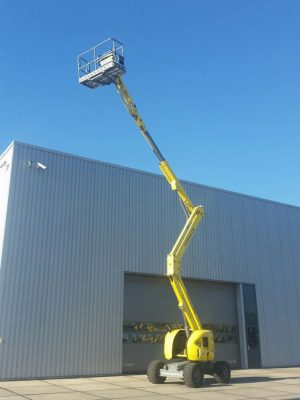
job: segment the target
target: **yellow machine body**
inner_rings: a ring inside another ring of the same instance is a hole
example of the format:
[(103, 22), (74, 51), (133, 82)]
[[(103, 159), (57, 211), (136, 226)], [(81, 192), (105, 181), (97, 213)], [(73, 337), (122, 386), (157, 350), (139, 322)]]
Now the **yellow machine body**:
[(214, 358), (214, 352), (215, 348), (214, 343), (214, 339), (211, 330), (197, 330), (193, 331), (187, 341), (185, 329), (177, 329), (171, 331), (167, 333), (165, 337), (164, 348), (164, 355), (167, 360), (170, 360), (176, 358), (180, 358), (187, 359), (191, 361), (212, 361)]
[(187, 356), (188, 360), (193, 361), (212, 361), (214, 358), (214, 352), (215, 348), (213, 335), (211, 330), (197, 330), (192, 332), (188, 339), (187, 344)]

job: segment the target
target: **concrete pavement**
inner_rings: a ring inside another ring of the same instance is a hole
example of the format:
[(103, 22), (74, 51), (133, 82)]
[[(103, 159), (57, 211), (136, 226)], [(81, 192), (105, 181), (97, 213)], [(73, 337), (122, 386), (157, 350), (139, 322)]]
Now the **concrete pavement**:
[(182, 381), (168, 380), (163, 385), (154, 385), (149, 383), (145, 375), (133, 375), (119, 376), (40, 380), (12, 381), (0, 381), (0, 400), (92, 400), (103, 399), (142, 400), (185, 400), (239, 400), (255, 399), (282, 400), (287, 399), (300, 400), (300, 367), (298, 368), (282, 368), (247, 370), (237, 370), (232, 372), (232, 379), (230, 385), (216, 384), (212, 378), (206, 378), (203, 387), (195, 389), (186, 387)]

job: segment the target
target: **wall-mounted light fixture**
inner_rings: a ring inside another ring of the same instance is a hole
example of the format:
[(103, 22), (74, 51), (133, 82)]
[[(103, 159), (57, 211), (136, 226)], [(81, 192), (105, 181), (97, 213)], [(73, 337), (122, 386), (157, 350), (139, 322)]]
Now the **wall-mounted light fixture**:
[(39, 162), (36, 163), (36, 168), (44, 170), (48, 169), (47, 168), (47, 166)]
[(28, 167), (32, 167), (43, 170), (45, 171), (47, 168), (48, 167), (44, 164), (40, 162), (33, 163), (35, 162), (32, 161), (28, 161), (27, 164)]

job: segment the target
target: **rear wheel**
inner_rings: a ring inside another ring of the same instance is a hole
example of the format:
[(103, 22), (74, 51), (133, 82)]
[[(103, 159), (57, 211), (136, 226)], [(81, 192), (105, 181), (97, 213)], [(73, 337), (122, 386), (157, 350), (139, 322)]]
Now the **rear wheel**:
[(224, 383), (228, 384), (230, 380), (231, 374), (231, 372), (230, 367), (228, 363), (223, 361), (219, 361), (214, 364), (213, 371), (213, 375), (217, 383)]
[(153, 383), (154, 384), (162, 384), (165, 382), (166, 378), (167, 377), (161, 377), (160, 374), (160, 369), (164, 368), (164, 364), (163, 362), (159, 360), (155, 360), (150, 363), (147, 369), (147, 375), (149, 382)]
[(186, 364), (183, 370), (183, 376), (184, 382), (186, 386), (196, 388), (196, 387), (200, 387), (203, 385), (204, 375), (204, 371), (200, 363), (191, 363), (193, 362)]

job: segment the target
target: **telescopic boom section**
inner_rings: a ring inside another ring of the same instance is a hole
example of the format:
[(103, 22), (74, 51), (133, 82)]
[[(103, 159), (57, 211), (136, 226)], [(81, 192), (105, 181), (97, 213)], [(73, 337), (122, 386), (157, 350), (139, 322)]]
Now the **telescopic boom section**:
[(186, 222), (179, 236), (167, 258), (167, 274), (175, 294), (178, 300), (179, 307), (182, 311), (185, 322), (191, 331), (202, 329), (199, 319), (190, 299), (180, 275), (181, 263), (182, 258), (195, 231), (197, 226), (205, 214), (202, 206), (194, 206), (176, 176), (153, 140), (139, 114), (137, 108), (128, 92), (126, 87), (120, 76), (117, 76), (114, 83), (128, 111), (135, 121), (145, 139), (159, 160), (159, 166), (163, 174), (173, 190), (176, 191), (185, 211), (187, 218)]
[(121, 78), (122, 77), (117, 77), (115, 83), (117, 90), (121, 97), (128, 111), (135, 121), (145, 139), (157, 157), (159, 161), (159, 166), (163, 174), (171, 186), (172, 190), (177, 191), (179, 197), (182, 202), (187, 213), (189, 215), (194, 211), (194, 207), (191, 201), (177, 178), (169, 165), (155, 143), (147, 129), (144, 123), (139, 115), (137, 108), (128, 92), (127, 88)]

